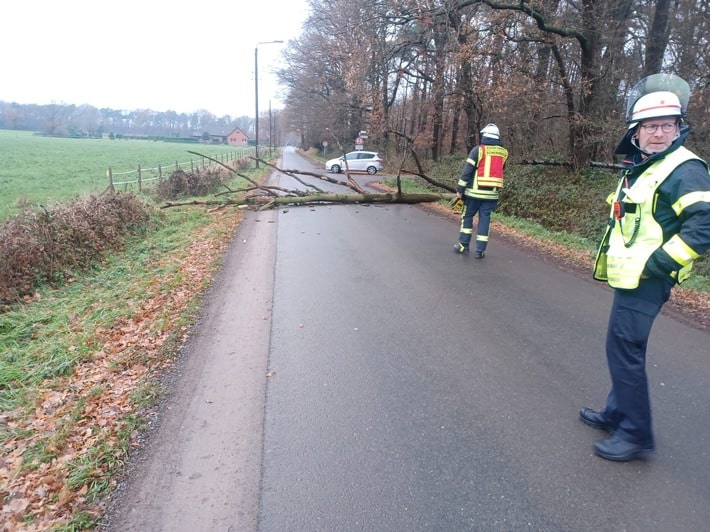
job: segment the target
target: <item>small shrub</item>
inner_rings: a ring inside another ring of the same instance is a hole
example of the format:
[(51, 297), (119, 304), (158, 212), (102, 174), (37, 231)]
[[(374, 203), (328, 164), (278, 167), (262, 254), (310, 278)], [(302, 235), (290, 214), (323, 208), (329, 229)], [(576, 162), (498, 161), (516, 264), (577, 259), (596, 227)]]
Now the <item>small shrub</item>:
[(102, 197), (95, 196), (62, 204), (51, 210), (36, 211), (24, 210), (21, 214), (9, 219), (0, 229), (0, 304), (17, 301), (31, 294), (40, 284), (61, 282), (71, 271), (85, 269), (97, 263), (107, 251), (121, 249), (127, 236), (144, 232), (149, 228), (150, 214), (145, 205), (134, 194), (115, 194)]
[(225, 179), (225, 175), (229, 173), (226, 169), (209, 167), (208, 169), (195, 173), (189, 173), (180, 169), (173, 172), (167, 180), (159, 184), (157, 188), (156, 195), (159, 200), (175, 199), (185, 197), (205, 196), (217, 192), (222, 186)]

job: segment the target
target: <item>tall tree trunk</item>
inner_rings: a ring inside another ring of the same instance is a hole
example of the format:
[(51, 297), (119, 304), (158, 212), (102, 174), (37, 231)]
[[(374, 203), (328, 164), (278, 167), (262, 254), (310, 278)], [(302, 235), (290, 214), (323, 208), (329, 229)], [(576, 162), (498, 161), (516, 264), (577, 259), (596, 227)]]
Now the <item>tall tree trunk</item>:
[(432, 119), (432, 137), (431, 141), (432, 157), (434, 161), (439, 161), (441, 156), (443, 141), (443, 125), (445, 94), (445, 56), (442, 48), (437, 47), (435, 66), (435, 78), (433, 84), (434, 97)]
[(670, 0), (657, 0), (652, 24), (647, 40), (646, 46), (645, 67), (643, 77), (660, 72), (663, 64), (663, 57), (665, 53), (669, 38), (669, 14)]

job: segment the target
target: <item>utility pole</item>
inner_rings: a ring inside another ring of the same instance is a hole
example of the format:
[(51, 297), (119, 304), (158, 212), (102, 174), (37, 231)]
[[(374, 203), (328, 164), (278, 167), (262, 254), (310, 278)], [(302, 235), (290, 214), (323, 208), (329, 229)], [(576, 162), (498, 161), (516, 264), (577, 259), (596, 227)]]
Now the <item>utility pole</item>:
[(259, 114), (258, 91), (258, 46), (268, 44), (279, 44), (284, 42), (281, 40), (273, 40), (275, 41), (262, 42), (258, 42), (255, 47), (254, 54), (254, 67), (255, 89), (255, 146), (256, 168), (259, 168)]

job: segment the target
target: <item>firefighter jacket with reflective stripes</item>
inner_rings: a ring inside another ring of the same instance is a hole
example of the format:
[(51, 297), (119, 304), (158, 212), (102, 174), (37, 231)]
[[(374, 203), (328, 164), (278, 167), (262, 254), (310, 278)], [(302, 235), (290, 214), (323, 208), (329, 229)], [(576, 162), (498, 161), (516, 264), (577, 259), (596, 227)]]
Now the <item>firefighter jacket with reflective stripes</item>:
[(607, 281), (613, 288), (632, 289), (637, 287), (642, 276), (666, 278), (679, 284), (687, 278), (695, 259), (710, 248), (710, 177), (706, 163), (681, 145), (688, 131), (668, 149), (636, 164), (625, 161), (629, 167), (623, 172), (615, 193), (610, 196), (611, 210), (608, 226), (597, 255), (593, 275), (596, 280)]
[(501, 144), (499, 140), (484, 136), (481, 140), (481, 144), (473, 148), (469, 154), (456, 187), (457, 192), (473, 198), (498, 200), (500, 190), (504, 184), (504, 177), (503, 173), (505, 164), (508, 157), (508, 152)]

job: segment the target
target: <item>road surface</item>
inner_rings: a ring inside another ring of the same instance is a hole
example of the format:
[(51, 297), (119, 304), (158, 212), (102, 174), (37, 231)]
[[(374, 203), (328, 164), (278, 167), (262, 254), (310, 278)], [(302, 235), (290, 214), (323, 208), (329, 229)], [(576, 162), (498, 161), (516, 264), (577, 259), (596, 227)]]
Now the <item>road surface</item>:
[[(647, 358), (658, 450), (652, 460), (615, 464), (594, 456), (591, 445), (605, 434), (580, 423), (576, 414), (581, 406), (601, 407), (610, 385), (602, 347), (612, 292), (601, 284), (579, 277), (492, 239), (483, 262), (450, 252), (458, 231), (455, 223), (415, 206), (319, 206), (249, 214), (234, 240), (183, 361), (184, 367), (144, 454), (133, 466), (107, 521), (112, 530), (408, 531), (451, 530), (706, 530), (710, 521), (710, 423), (710, 360), (707, 334), (661, 315), (656, 322)], [(314, 170), (294, 152), (286, 152), (283, 167)], [(297, 186), (290, 178), (281, 178), (281, 186)]]

